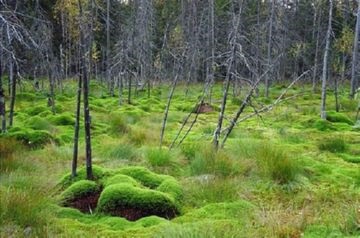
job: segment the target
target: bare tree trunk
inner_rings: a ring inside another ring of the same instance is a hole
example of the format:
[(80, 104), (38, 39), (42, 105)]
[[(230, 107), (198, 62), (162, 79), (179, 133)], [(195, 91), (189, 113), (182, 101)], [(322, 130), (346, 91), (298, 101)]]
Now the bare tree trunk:
[(73, 159), (72, 164), (72, 177), (76, 177), (77, 175), (77, 171), (78, 151), (79, 132), (80, 128), (80, 116), (81, 104), (82, 84), (82, 76), (80, 72), (78, 79), (77, 99), (76, 108), (75, 118), (74, 137)]
[[(168, 96), (168, 99), (165, 110), (164, 115), (161, 131), (160, 140), (160, 149), (161, 149), (163, 141), (164, 134), (166, 126), (168, 114), (170, 107), (171, 102), (175, 89), (177, 85), (178, 80), (181, 69), (182, 58), (181, 58), (178, 63), (178, 69), (175, 76), (171, 90)], [(185, 53), (185, 50), (184, 51)]]
[(10, 59), (9, 70), (10, 70), (9, 75), (11, 85), (10, 86), (11, 91), (10, 98), (10, 103), (9, 122), (9, 126), (12, 127), (13, 125), (14, 108), (15, 106), (16, 92), (17, 74), (17, 67), (16, 63), (12, 57), (11, 55)]
[(353, 98), (354, 98), (357, 85), (357, 74), (358, 58), (359, 44), (360, 24), (360, 0), (358, 0), (358, 4), (357, 17), (355, 33), (353, 51), (352, 62), (351, 81), (350, 97)]
[(4, 133), (6, 132), (6, 110), (5, 97), (5, 93), (3, 88), (2, 77), (2, 57), (0, 57), (0, 108), (1, 126), (1, 132)]
[(322, 83), (321, 105), (321, 118), (325, 120), (326, 118), (326, 95), (328, 71), (329, 55), (331, 38), (332, 26), (332, 17), (333, 5), (333, 1), (329, 0), (330, 6), (329, 10), (328, 27), (326, 37), (326, 44), (324, 56), (323, 61)]
[[(319, 12), (317, 22), (317, 26), (316, 41), (315, 52), (314, 67), (312, 81), (312, 91), (315, 92), (316, 88), (316, 81), (318, 70), (318, 61), (319, 55), (318, 57), (319, 52), (320, 36), (320, 29), (321, 9), (319, 9)], [(315, 10), (316, 12), (316, 9)]]
[(217, 126), (214, 133), (213, 142), (215, 149), (218, 149), (221, 132), (226, 106), (229, 88), (231, 83), (233, 70), (235, 63), (236, 52), (237, 46), (237, 39), (240, 21), (240, 17), (242, 12), (242, 3), (241, 1), (240, 9), (238, 14), (235, 18), (233, 22), (233, 29), (231, 33), (232, 37), (229, 42), (231, 47), (230, 50), (230, 56), (228, 62), (227, 70), (224, 84), (225, 84), (221, 106)]
[[(268, 68), (272, 67), (272, 46), (273, 24), (274, 18), (275, 4), (275, 0), (271, 0), (271, 8), (269, 24), (268, 44), (267, 49), (267, 60)], [(269, 90), (271, 82), (272, 73), (271, 70), (267, 76), (266, 75), (265, 82), (265, 97), (268, 98), (269, 96)]]
[(55, 108), (55, 97), (54, 80), (52, 70), (51, 64), (49, 58), (49, 56), (47, 56), (46, 59), (47, 59), (48, 67), (48, 75), (49, 79), (50, 93), (48, 100), (48, 106), (51, 106), (52, 110), (53, 115), (54, 114), (56, 113)]
[(86, 49), (85, 34), (83, 27), (83, 12), (82, 7), (81, 0), (78, 0), (79, 12), (81, 21), (80, 24), (80, 53), (80, 73), (83, 79), (83, 94), (84, 116), (85, 132), (86, 154), (86, 167), (87, 179), (93, 179), (92, 164), (92, 160), (91, 139), (91, 127), (90, 129), (91, 122), (89, 104), (89, 87), (88, 74), (85, 57), (86, 53)]

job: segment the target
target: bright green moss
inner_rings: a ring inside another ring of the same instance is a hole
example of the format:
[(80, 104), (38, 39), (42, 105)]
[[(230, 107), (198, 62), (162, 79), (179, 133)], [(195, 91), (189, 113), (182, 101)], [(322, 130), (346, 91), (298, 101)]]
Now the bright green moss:
[(48, 121), (39, 116), (35, 116), (30, 118), (26, 121), (27, 126), (35, 130), (50, 130), (52, 126)]
[(128, 184), (116, 184), (107, 187), (103, 190), (100, 196), (98, 204), (98, 211), (106, 214), (115, 215), (119, 215), (119, 211), (120, 212), (127, 209), (135, 209), (142, 212), (141, 217), (153, 215), (161, 216), (170, 218), (174, 216), (180, 212), (173, 199), (166, 194), (158, 191), (147, 189), (142, 188), (138, 188)]
[(193, 211), (186, 214), (182, 217), (177, 218), (177, 220), (182, 221), (190, 222), (191, 221), (197, 221), (200, 219), (242, 219), (246, 218), (248, 219), (254, 214), (255, 210), (255, 206), (249, 202), (244, 200), (239, 201), (230, 203), (215, 203), (209, 204), (199, 209)]
[(75, 121), (74, 116), (69, 113), (62, 113), (64, 114), (60, 114), (53, 116), (50, 120), (56, 125), (74, 125), (75, 123)]
[(340, 138), (325, 138), (319, 145), (319, 149), (323, 151), (328, 151), (334, 153), (342, 153), (346, 151), (348, 147), (344, 139)]
[(333, 227), (329, 227), (321, 225), (312, 225), (308, 227), (307, 227), (304, 233), (303, 237), (306, 238), (316, 238), (339, 237), (344, 237), (344, 236), (339, 229)]
[(48, 108), (44, 106), (36, 106), (34, 107), (30, 107), (26, 110), (25, 111), (28, 115), (33, 116), (37, 115), (43, 112), (48, 110)]
[(49, 132), (41, 130), (23, 129), (18, 131), (9, 133), (7, 136), (14, 138), (19, 141), (20, 141), (25, 145), (31, 148), (39, 148), (52, 141), (53, 141), (53, 138)]
[(165, 179), (159, 186), (156, 190), (159, 191), (169, 194), (177, 201), (181, 201), (181, 200), (183, 196), (183, 192), (182, 188), (178, 182), (174, 179), (170, 178), (169, 179)]
[(331, 122), (338, 122), (345, 123), (349, 125), (354, 125), (354, 122), (347, 116), (341, 113), (340, 113), (333, 111), (329, 111), (328, 113), (327, 111), (326, 119)]
[(127, 167), (126, 167), (119, 169), (118, 173), (127, 175), (131, 177), (132, 177), (140, 182), (145, 186), (151, 188), (155, 188), (159, 186), (164, 180), (164, 179), (169, 177), (168, 176), (160, 175), (154, 173), (147, 169), (143, 167), (131, 166)]
[(327, 121), (327, 120), (318, 119), (313, 123), (313, 127), (314, 127), (320, 131), (323, 131), (336, 130), (336, 129), (331, 122)]
[(81, 180), (76, 182), (69, 186), (66, 190), (61, 193), (61, 198), (66, 204), (66, 201), (73, 200), (77, 198), (88, 196), (88, 195), (96, 193), (100, 191), (99, 185), (96, 182), (87, 180)]
[(117, 174), (117, 175), (110, 177), (104, 182), (104, 186), (106, 187), (111, 185), (124, 183), (125, 184), (130, 184), (134, 186), (139, 186), (139, 184), (136, 180), (129, 176), (121, 174)]
[[(61, 188), (65, 188), (69, 186), (75, 182), (82, 180), (85, 180), (87, 176), (86, 175), (86, 169), (87, 168), (83, 167), (79, 169), (78, 168), (77, 175), (75, 178), (72, 178), (71, 173), (66, 174), (61, 180), (60, 179), (59, 185)], [(97, 181), (98, 181), (104, 178), (105, 177), (110, 175), (110, 171), (95, 165), (92, 166), (94, 180)]]

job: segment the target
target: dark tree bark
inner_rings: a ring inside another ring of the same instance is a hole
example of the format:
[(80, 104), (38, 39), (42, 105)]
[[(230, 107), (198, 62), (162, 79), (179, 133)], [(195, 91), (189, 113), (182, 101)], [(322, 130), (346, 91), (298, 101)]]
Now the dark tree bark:
[(1, 126), (1, 132), (4, 133), (6, 132), (6, 110), (5, 97), (5, 93), (3, 88), (2, 79), (2, 63), (1, 61), (2, 57), (0, 57), (0, 108)]
[(11, 94), (10, 95), (10, 102), (9, 121), (9, 126), (12, 127), (13, 125), (14, 108), (15, 106), (16, 92), (17, 74), (17, 67), (16, 63), (13, 58), (10, 59), (9, 70), (10, 70), (9, 74)]
[[(85, 33), (81, 21), (80, 24), (80, 73), (83, 80), (83, 96), (84, 114), (85, 134), (86, 154), (85, 152), (86, 158), (86, 167), (87, 179), (93, 179), (92, 164), (92, 159), (91, 138), (91, 131), (90, 127), (91, 123), (90, 115), (89, 102), (89, 85), (88, 74), (85, 57), (86, 57), (86, 46)], [(80, 0), (78, 0), (79, 11), (80, 15), (80, 19), (83, 19), (83, 14), (82, 5)]]
[(74, 137), (73, 159), (72, 164), (72, 177), (76, 177), (77, 175), (77, 171), (78, 151), (79, 132), (80, 128), (80, 116), (81, 104), (82, 84), (82, 75), (80, 74), (79, 73), (78, 82), (77, 101), (75, 117)]

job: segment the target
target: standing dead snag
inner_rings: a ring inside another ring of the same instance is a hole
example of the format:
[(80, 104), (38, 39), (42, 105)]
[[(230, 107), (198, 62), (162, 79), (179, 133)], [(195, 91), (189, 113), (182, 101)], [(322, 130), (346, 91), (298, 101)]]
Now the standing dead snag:
[(231, 33), (232, 35), (229, 44), (231, 47), (230, 52), (230, 56), (228, 60), (227, 70), (224, 85), (225, 83), (222, 101), (217, 126), (214, 133), (213, 143), (215, 148), (218, 149), (219, 142), (223, 123), (226, 106), (228, 94), (229, 89), (233, 73), (233, 69), (235, 64), (235, 60), (237, 48), (237, 40), (239, 28), (240, 20), (242, 10), (241, 7), (237, 16), (236, 16), (232, 32)]
[(353, 98), (354, 98), (355, 93), (357, 85), (356, 84), (357, 76), (358, 58), (359, 44), (360, 24), (360, 0), (358, 0), (358, 4), (357, 17), (355, 33), (353, 50), (352, 63), (351, 78), (351, 82), (350, 97)]
[(176, 73), (175, 78), (173, 82), (171, 90), (168, 96), (168, 100), (166, 106), (164, 114), (164, 117), (161, 130), (160, 141), (160, 150), (163, 142), (163, 140), (164, 134), (167, 121), (168, 114), (172, 98), (178, 81), (180, 72), (181, 70), (181, 66), (182, 60), (184, 56), (185, 52), (185, 49), (181, 57), (178, 62), (178, 67)]
[(328, 70), (328, 66), (330, 46), (331, 37), (332, 29), (332, 18), (333, 4), (333, 0), (329, 0), (330, 5), (329, 10), (328, 27), (326, 37), (326, 44), (324, 56), (323, 61), (322, 83), (321, 106), (321, 119), (326, 119), (326, 92), (327, 84)]
[(3, 88), (2, 77), (2, 67), (1, 56), (0, 59), (0, 108), (1, 126), (1, 132), (4, 133), (6, 132), (6, 110), (5, 97), (5, 93)]

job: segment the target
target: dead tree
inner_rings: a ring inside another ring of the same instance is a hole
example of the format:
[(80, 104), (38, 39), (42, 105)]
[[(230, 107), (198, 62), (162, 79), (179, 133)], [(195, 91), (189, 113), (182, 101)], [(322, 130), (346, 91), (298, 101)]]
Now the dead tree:
[[(272, 62), (272, 47), (273, 29), (274, 20), (275, 4), (275, 0), (271, 0), (271, 6), (269, 24), (268, 40), (267, 49), (267, 62), (268, 68), (271, 68)], [(271, 78), (272, 74), (271, 71), (265, 78), (265, 97), (268, 98), (269, 96), (269, 90), (271, 82)]]
[[(6, 108), (5, 99), (5, 95), (3, 87), (2, 76), (2, 60), (1, 62), (2, 57), (0, 57), (0, 108), (1, 126), (1, 132), (4, 133), (6, 132)], [(1, 52), (2, 52), (1, 48), (0, 51)]]
[[(169, 93), (167, 102), (166, 107), (164, 112), (164, 116), (161, 130), (160, 139), (160, 149), (161, 149), (163, 142), (164, 135), (167, 121), (168, 114), (170, 107), (173, 95), (178, 82), (180, 71), (181, 73), (181, 65), (183, 60), (184, 54), (183, 52), (183, 54), (178, 61), (177, 65), (177, 69), (174, 80), (173, 81), (171, 89)], [(185, 50), (184, 51), (185, 53)]]
[(326, 43), (324, 56), (323, 61), (322, 81), (322, 85), (321, 104), (321, 118), (325, 120), (326, 118), (326, 93), (327, 85), (328, 69), (329, 57), (330, 47), (332, 28), (332, 18), (333, 4), (333, 0), (329, 0), (329, 5), (330, 3), (329, 10), (328, 27), (326, 35)]
[(358, 4), (357, 15), (356, 25), (354, 41), (353, 50), (352, 63), (351, 78), (351, 82), (350, 97), (353, 98), (355, 94), (357, 85), (357, 76), (358, 58), (359, 44), (360, 24), (360, 0), (358, 0)]
[(213, 144), (216, 149), (218, 149), (219, 143), (224, 117), (226, 106), (229, 88), (233, 75), (235, 63), (235, 59), (237, 51), (237, 40), (240, 21), (240, 19), (242, 8), (242, 4), (241, 2), (239, 13), (233, 19), (233, 28), (231, 33), (230, 42), (229, 40), (230, 52), (229, 57), (227, 63), (227, 70), (224, 83), (223, 95), (222, 100), (217, 126), (215, 130), (213, 140)]

